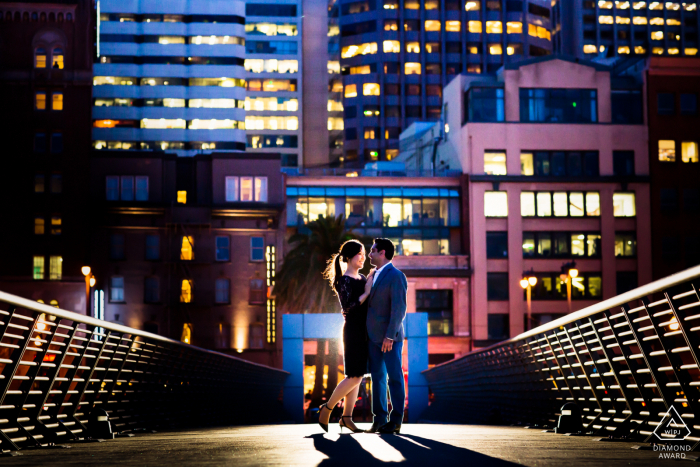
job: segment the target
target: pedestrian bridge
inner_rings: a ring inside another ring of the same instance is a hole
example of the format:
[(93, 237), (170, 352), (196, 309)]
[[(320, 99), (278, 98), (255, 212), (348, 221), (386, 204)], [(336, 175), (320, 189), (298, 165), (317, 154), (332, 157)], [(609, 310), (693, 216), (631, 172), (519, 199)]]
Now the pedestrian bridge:
[[(599, 303), (498, 344), (421, 372), (432, 401), (428, 407), (409, 416), (419, 423), (405, 423), (400, 436), (321, 434), (317, 426), (283, 423), (292, 418), (285, 412), (283, 390), (289, 373), (0, 292), (0, 447), (5, 454), (24, 453), (7, 463), (71, 462), (90, 461), (148, 464), (201, 463), (340, 465), (346, 463), (422, 463), (458, 459), (478, 465), (560, 465), (564, 463), (660, 463), (658, 449), (681, 449), (689, 458), (700, 443), (700, 438), (700, 372), (700, 265)], [(104, 427), (107, 415), (114, 431), (125, 437), (98, 444), (88, 442), (111, 437)], [(560, 418), (570, 424), (559, 426), (559, 431), (576, 431), (576, 437), (552, 433)], [(71, 450), (51, 450), (54, 445), (71, 445)], [(276, 424), (246, 426), (266, 421)], [(653, 442), (657, 451), (629, 447), (651, 448)]]

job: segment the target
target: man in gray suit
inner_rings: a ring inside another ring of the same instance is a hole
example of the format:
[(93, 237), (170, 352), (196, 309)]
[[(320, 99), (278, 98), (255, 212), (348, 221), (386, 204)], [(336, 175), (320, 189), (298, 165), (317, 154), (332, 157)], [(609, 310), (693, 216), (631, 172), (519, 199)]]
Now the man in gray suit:
[[(402, 352), (404, 341), (404, 321), (406, 314), (407, 282), (405, 275), (391, 264), (394, 254), (394, 245), (388, 238), (376, 238), (369, 256), (371, 264), (377, 267), (373, 280), (373, 285), (370, 293), (367, 320), (367, 329), (369, 340), (369, 364), (372, 381), (372, 410), (374, 417), (373, 424), (369, 432), (389, 434), (399, 433), (403, 419), (405, 395), (404, 378), (402, 368)], [(389, 415), (387, 400), (387, 377), (392, 406), (392, 411)]]

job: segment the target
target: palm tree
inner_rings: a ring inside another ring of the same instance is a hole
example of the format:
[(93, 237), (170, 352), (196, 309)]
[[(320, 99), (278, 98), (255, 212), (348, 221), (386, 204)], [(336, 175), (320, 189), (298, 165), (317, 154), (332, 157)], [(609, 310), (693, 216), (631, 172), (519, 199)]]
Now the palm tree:
[[(347, 229), (344, 215), (336, 217), (322, 217), (307, 224), (309, 233), (296, 233), (289, 240), (290, 249), (284, 257), (282, 265), (276, 276), (275, 294), (280, 308), (291, 313), (325, 313), (339, 312), (339, 303), (328, 283), (323, 277), (323, 273), (331, 256), (339, 251), (341, 245), (347, 240), (356, 239), (367, 243), (364, 238)], [(318, 339), (317, 346), (315, 380), (312, 395), (312, 405), (318, 405), (323, 398), (323, 372), (324, 374), (326, 339)], [(329, 390), (337, 385), (337, 372), (334, 365), (337, 360), (337, 339), (330, 339), (329, 344), (329, 371), (327, 383)]]

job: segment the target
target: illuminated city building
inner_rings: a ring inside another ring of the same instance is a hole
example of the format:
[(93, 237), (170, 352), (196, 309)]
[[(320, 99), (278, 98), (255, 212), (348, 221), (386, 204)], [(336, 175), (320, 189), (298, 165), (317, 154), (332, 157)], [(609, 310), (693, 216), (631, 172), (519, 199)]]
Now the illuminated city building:
[(245, 108), (246, 84), (244, 64), (245, 50), (245, 4), (241, 1), (189, 1), (177, 3), (159, 2), (125, 4), (115, 0), (102, 0), (98, 3), (96, 50), (97, 57), (93, 68), (93, 147), (98, 150), (159, 150), (173, 152), (181, 156), (213, 151), (245, 151)]
[(563, 264), (574, 262), (579, 274), (572, 281), (572, 310), (577, 310), (652, 281), (648, 131), (644, 121), (642, 83), (633, 77), (612, 76), (612, 68), (591, 62), (549, 56), (509, 64), (495, 77), (461, 75), (447, 86), (445, 93), (449, 130), (439, 150), (459, 160), (468, 182), (462, 194), (466, 206), (463, 223), (469, 226), (469, 254), (472, 270), (471, 303), (474, 345), (478, 347), (519, 334), (528, 327), (525, 318), (525, 292), (519, 283), (525, 274), (538, 278), (532, 292), (533, 327), (567, 313), (567, 287), (561, 276)]
[(340, 42), (340, 68), (343, 89), (344, 132), (343, 165), (361, 168), (365, 162), (394, 159), (399, 153), (399, 134), (415, 121), (438, 120), (442, 114), (443, 88), (456, 76), (463, 74), (495, 73), (503, 64), (529, 57), (551, 54), (549, 2), (537, 0), (339, 0), (333, 7), (338, 19)]
[(555, 52), (582, 58), (592, 59), (599, 55), (604, 57), (661, 55), (672, 56), (694, 56), (698, 54), (698, 20), (700, 19), (697, 0), (688, 2), (587, 0), (568, 1), (554, 0), (552, 4), (552, 38)]

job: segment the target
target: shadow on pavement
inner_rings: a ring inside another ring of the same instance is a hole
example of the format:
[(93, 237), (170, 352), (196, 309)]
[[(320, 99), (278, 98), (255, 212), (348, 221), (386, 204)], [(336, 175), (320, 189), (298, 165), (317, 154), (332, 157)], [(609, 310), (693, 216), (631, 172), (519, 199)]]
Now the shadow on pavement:
[(318, 467), (327, 467), (341, 465), (351, 465), (363, 467), (379, 465), (396, 464), (411, 466), (431, 466), (469, 465), (483, 467), (507, 467), (519, 465), (463, 448), (429, 439), (407, 434), (397, 435), (379, 435), (373, 434), (339, 435), (336, 440), (318, 433), (307, 437), (313, 439), (315, 449), (328, 457), (318, 464)]

